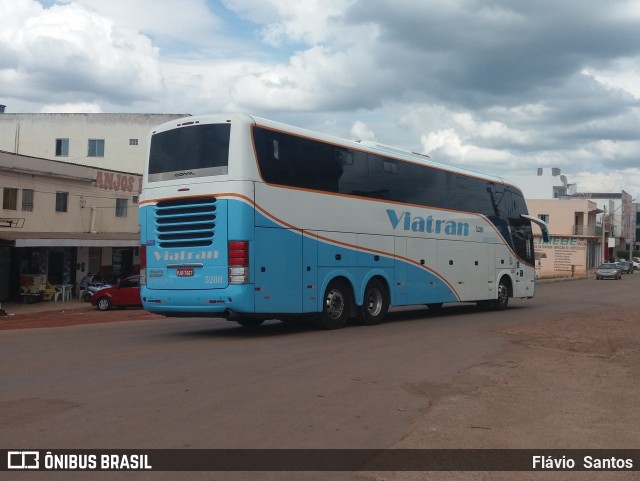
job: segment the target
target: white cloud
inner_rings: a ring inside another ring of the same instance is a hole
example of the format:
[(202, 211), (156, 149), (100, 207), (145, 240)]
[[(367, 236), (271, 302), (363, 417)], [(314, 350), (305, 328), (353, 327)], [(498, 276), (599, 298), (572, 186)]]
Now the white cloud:
[(121, 27), (153, 37), (156, 44), (160, 44), (167, 48), (176, 43), (194, 46), (208, 46), (215, 38), (222, 24), (220, 20), (210, 11), (205, 0), (181, 0), (177, 3), (173, 0), (61, 0), (60, 3), (65, 3), (69, 5), (80, 5)]
[(39, 8), (35, 2), (28, 0), (12, 0), (15, 7), (10, 16), (2, 18), (4, 23), (0, 40), (0, 51), (8, 53), (7, 59), (0, 64), (0, 90), (45, 102), (62, 103), (100, 97), (124, 100), (157, 94), (162, 87), (158, 63), (158, 52), (147, 38), (77, 4), (56, 5), (48, 9)]
[(377, 141), (376, 136), (373, 130), (367, 126), (364, 122), (360, 121), (356, 121), (352, 126), (350, 132), (353, 139), (358, 140), (364, 140)]
[(265, 25), (262, 30), (262, 38), (271, 45), (277, 46), (286, 43), (303, 43), (311, 46), (322, 44), (330, 40), (335, 41), (337, 37), (337, 32), (344, 32), (343, 27), (340, 21), (344, 13), (355, 0), (298, 0), (294, 2), (290, 0), (223, 0), (226, 6), (254, 22), (260, 24)]
[(620, 192), (622, 189), (631, 194), (636, 198), (636, 202), (640, 202), (640, 198), (637, 198), (637, 193), (640, 192), (640, 168), (631, 168), (618, 171), (608, 172), (594, 172), (582, 171), (571, 175), (568, 180), (573, 183), (577, 183), (579, 191), (588, 193), (603, 192)]
[(510, 163), (515, 161), (514, 156), (507, 151), (481, 147), (464, 141), (454, 129), (446, 129), (421, 135), (421, 141), (424, 153), (438, 161), (449, 163), (456, 165), (469, 167), (475, 170), (483, 170), (495, 174), (496, 166), (509, 166)]
[(101, 106), (95, 103), (68, 103), (66, 104), (50, 104), (44, 107), (39, 111), (42, 113), (102, 113), (102, 110)]
[(631, 59), (623, 59), (616, 62), (610, 68), (601, 70), (600, 69), (588, 68), (583, 70), (583, 74), (593, 78), (598, 82), (609, 89), (620, 90), (632, 95), (635, 99), (640, 100), (640, 70), (637, 65), (640, 65), (640, 58), (635, 58)]
[(363, 103), (373, 105), (380, 102), (375, 93), (381, 84), (388, 83), (390, 79), (389, 73), (381, 70), (376, 76), (370, 76), (368, 83), (363, 85), (359, 79), (365, 73), (375, 70), (375, 64), (366, 51), (357, 46), (352, 49), (341, 52), (333, 52), (321, 46), (317, 46), (292, 56), (288, 65), (281, 64), (269, 67), (238, 79), (231, 91), (231, 95), (235, 103), (242, 107), (250, 106), (275, 111), (343, 110), (352, 109)]

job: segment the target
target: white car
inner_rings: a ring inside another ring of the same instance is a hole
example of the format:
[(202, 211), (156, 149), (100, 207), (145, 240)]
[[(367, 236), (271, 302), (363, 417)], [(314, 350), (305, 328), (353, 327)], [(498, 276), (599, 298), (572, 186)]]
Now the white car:
[(636, 270), (640, 268), (640, 258), (638, 257), (633, 257), (631, 261), (634, 266)]

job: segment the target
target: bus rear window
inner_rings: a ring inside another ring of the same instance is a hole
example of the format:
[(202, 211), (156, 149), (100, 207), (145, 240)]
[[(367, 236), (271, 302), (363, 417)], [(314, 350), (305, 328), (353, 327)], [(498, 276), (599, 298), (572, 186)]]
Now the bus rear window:
[(149, 181), (157, 181), (217, 175), (224, 175), (228, 173), (228, 165), (230, 130), (230, 124), (214, 124), (196, 125), (178, 128), (154, 134), (151, 139), (148, 173)]

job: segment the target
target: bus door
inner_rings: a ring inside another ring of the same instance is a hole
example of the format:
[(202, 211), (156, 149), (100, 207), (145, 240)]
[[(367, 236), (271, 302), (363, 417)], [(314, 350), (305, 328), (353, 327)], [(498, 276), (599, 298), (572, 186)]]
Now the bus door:
[(444, 302), (444, 300), (455, 300), (448, 295), (445, 291), (445, 286), (439, 277), (435, 274), (438, 270), (438, 254), (436, 249), (437, 241), (433, 239), (411, 238), (406, 238), (406, 245), (407, 257), (414, 263), (407, 267), (406, 279), (407, 285), (407, 304), (424, 304)]
[(302, 287), (303, 293), (302, 306), (303, 312), (318, 312), (318, 297), (319, 295), (317, 265), (318, 267), (318, 241), (313, 237), (309, 237), (305, 235), (303, 239), (302, 278)]
[(492, 284), (495, 261), (495, 252), (492, 245), (481, 243), (458, 241), (438, 241), (439, 270), (447, 279), (451, 287), (458, 294), (460, 301), (474, 301), (488, 299)]

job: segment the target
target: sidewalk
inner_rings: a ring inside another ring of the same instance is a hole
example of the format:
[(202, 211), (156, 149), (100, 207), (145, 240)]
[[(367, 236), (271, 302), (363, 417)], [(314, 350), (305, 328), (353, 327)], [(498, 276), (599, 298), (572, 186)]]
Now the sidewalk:
[(13, 302), (2, 302), (1, 307), (5, 312), (7, 316), (11, 316), (53, 312), (59, 313), (72, 310), (76, 311), (81, 310), (85, 310), (88, 312), (95, 309), (90, 303), (77, 299), (71, 299), (73, 300), (61, 301), (49, 301), (29, 303)]
[(41, 302), (30, 304), (11, 302), (2, 302), (2, 308), (7, 315), (0, 316), (0, 331), (19, 329), (65, 327), (89, 324), (159, 319), (163, 317), (145, 311), (141, 308), (111, 309), (107, 311), (100, 311), (89, 303), (76, 299), (68, 301)]

